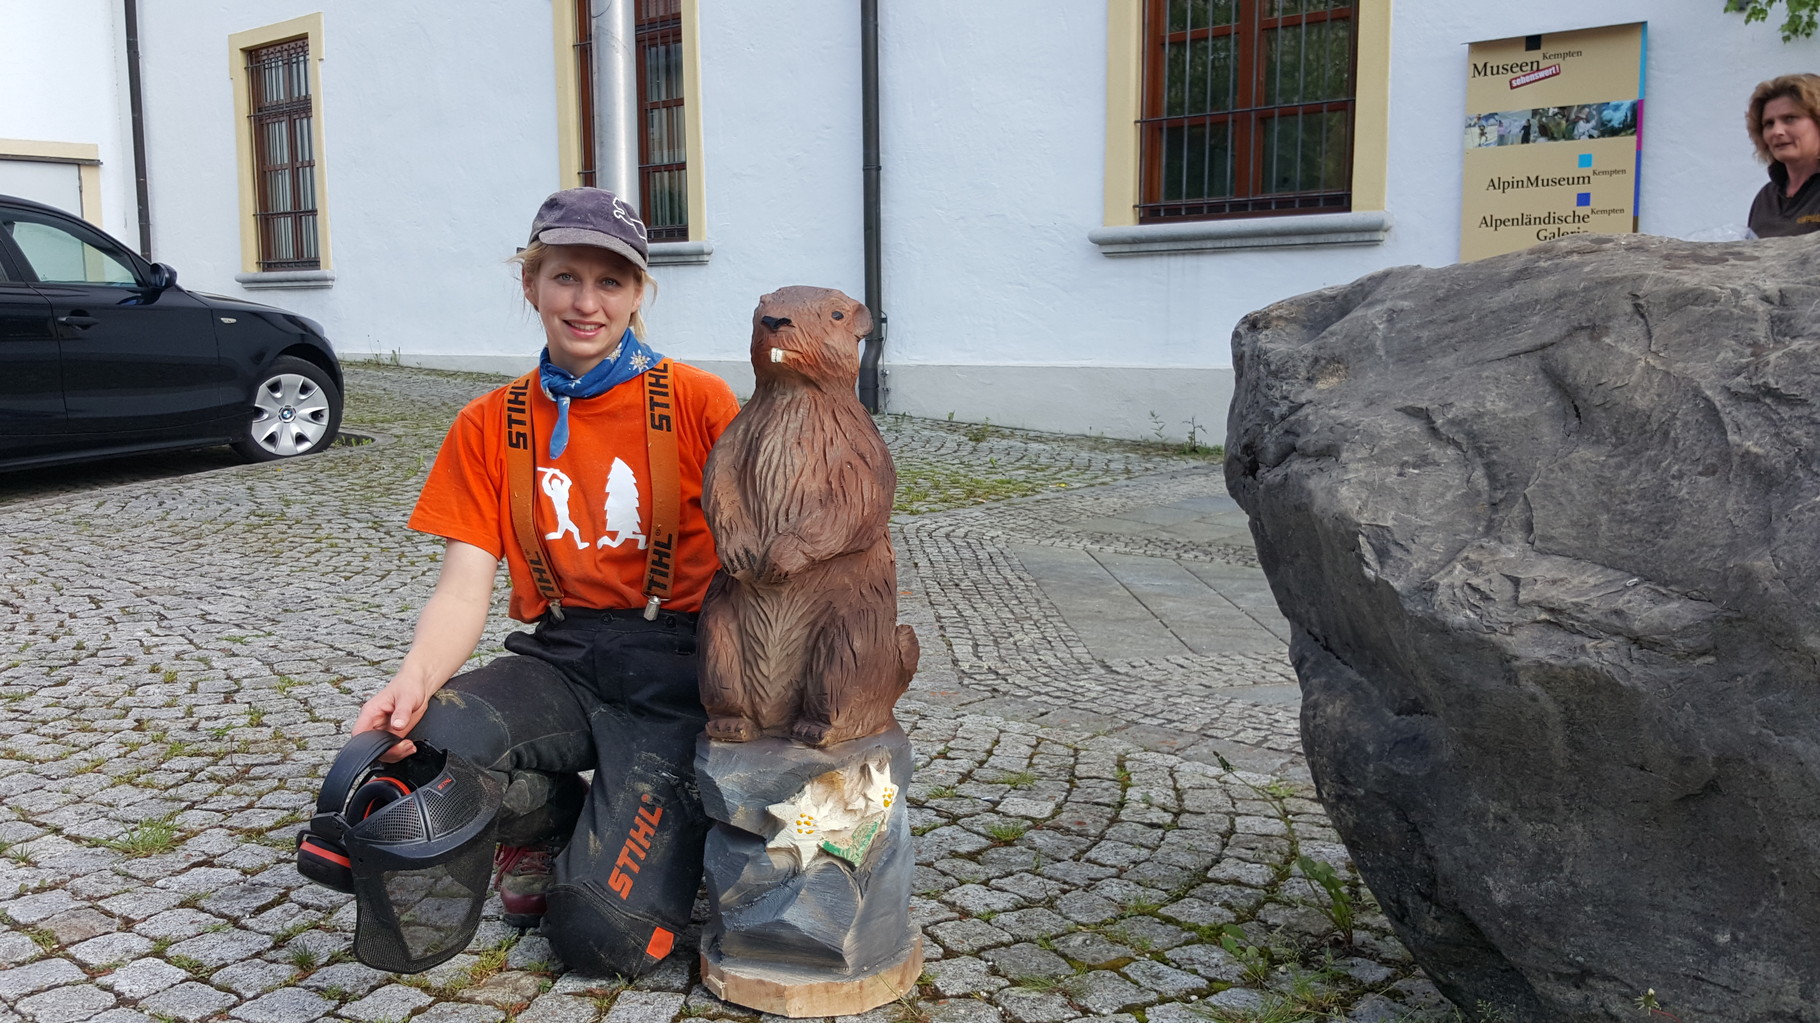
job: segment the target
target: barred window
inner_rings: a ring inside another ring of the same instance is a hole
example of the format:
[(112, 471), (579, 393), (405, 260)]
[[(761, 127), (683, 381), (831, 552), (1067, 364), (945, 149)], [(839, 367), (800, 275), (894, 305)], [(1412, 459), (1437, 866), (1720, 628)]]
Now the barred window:
[(308, 39), (301, 38), (246, 51), (254, 170), (260, 271), (320, 270), (313, 137), (314, 107), (310, 88)]
[(688, 240), (686, 128), (680, 0), (638, 0), (636, 43), (638, 59), (638, 104), (641, 117), (639, 156), (643, 214), (651, 241)]
[[(688, 240), (686, 125), (680, 0), (636, 0), (637, 130), (641, 216), (652, 241)], [(575, 48), (580, 153), (579, 184), (597, 187), (592, 15), (594, 0), (576, 0)]]
[(1355, 5), (1347, 0), (1145, 0), (1140, 223), (1350, 210), (1356, 54)]

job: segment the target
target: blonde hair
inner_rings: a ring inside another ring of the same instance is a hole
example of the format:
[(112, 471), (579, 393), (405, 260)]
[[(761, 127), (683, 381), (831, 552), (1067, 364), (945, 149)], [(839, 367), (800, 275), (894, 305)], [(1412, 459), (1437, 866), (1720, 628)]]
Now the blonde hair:
[[(540, 241), (535, 240), (507, 260), (519, 264), (521, 268), (521, 281), (535, 278), (549, 255), (550, 246)], [(657, 282), (648, 272), (627, 260), (636, 276), (635, 283), (642, 298), (648, 290), (653, 295), (657, 289)], [(639, 306), (630, 317), (630, 327), (641, 341), (648, 341), (645, 324), (642, 315), (642, 299)]]
[(1770, 101), (1779, 98), (1787, 98), (1803, 109), (1810, 118), (1820, 125), (1820, 75), (1808, 73), (1796, 73), (1777, 77), (1760, 83), (1752, 93), (1747, 111), (1747, 128), (1759, 159), (1767, 164), (1773, 159), (1768, 146), (1763, 138), (1763, 110)]

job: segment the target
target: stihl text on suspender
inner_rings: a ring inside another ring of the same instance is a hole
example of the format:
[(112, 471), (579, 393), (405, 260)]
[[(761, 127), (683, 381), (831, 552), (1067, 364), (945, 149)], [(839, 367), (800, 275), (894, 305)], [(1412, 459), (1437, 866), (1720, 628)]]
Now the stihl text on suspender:
[(663, 359), (643, 375), (646, 415), (646, 436), (654, 502), (644, 586), (646, 619), (654, 620), (662, 601), (669, 598), (675, 563), (681, 492), (678, 443), (675, 430), (673, 368), (669, 359)]

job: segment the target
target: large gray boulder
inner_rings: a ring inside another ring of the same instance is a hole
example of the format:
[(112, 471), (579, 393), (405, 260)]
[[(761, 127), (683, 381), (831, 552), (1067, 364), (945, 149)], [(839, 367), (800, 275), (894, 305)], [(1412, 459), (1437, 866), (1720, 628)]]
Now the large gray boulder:
[(1516, 1020), (1635, 1020), (1645, 990), (1682, 1020), (1760, 1023), (1820, 1019), (1820, 237), (1705, 246), (1656, 238), (1583, 236), (1464, 266), (1394, 269), (1254, 312), (1236, 330), (1226, 473), (1232, 494), (1249, 513), (1261, 563), (1294, 630), (1290, 651), (1303, 688), (1302, 736), (1321, 797), (1400, 936), (1450, 999), (1471, 1010), (1483, 1002)]

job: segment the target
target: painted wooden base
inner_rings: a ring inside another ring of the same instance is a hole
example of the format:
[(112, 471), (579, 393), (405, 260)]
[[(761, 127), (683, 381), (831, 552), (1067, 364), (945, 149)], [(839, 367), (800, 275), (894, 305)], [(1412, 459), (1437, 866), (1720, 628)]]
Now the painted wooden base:
[(701, 971), (704, 985), (721, 1000), (772, 1014), (794, 1018), (851, 1015), (861, 1013), (914, 993), (923, 966), (922, 939), (917, 934), (903, 958), (862, 976), (840, 979), (816, 979), (813, 974), (791, 972), (764, 964), (720, 962), (717, 954), (704, 950), (701, 956)]

